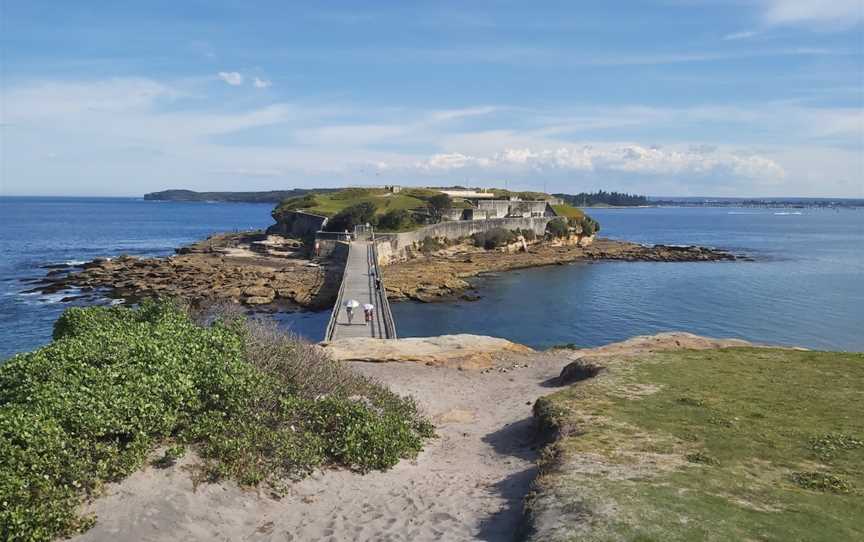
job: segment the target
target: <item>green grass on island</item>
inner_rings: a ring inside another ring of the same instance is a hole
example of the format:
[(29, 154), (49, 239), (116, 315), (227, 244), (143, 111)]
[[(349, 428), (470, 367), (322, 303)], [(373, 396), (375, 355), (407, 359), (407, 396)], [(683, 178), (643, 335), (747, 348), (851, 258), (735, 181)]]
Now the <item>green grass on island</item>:
[(244, 485), (268, 484), (277, 492), (289, 480), (304, 476), (314, 470), (331, 464), (360, 471), (386, 469), (405, 457), (414, 457), (433, 428), (418, 412), (412, 400), (397, 396), (384, 387), (347, 370), (311, 346), (283, 334), (274, 327), (228, 314), (206, 325), (196, 322), (185, 310), (170, 302), (146, 302), (139, 308), (70, 308), (56, 322), (53, 342), (35, 352), (16, 355), (0, 367), (0, 540), (45, 541), (86, 529), (95, 519), (80, 516), (80, 503), (89, 496), (97, 495), (106, 482), (120, 480), (145, 464), (159, 445), (165, 447), (164, 455), (155, 459), (158, 464), (170, 464), (190, 448), (201, 458), (192, 476), (204, 482), (230, 478)]
[(585, 213), (579, 209), (578, 209), (567, 204), (560, 204), (551, 206), (557, 215), (568, 219), (572, 219), (578, 221), (585, 217)]
[(427, 199), (439, 193), (433, 190), (423, 189), (405, 189), (398, 193), (393, 193), (384, 189), (358, 188), (347, 188), (337, 192), (327, 193), (315, 193), (289, 199), (284, 201), (277, 207), (277, 211), (291, 211), (302, 210), (312, 213), (330, 217), (350, 206), (365, 203), (371, 203), (375, 205), (377, 214), (383, 214), (393, 210), (407, 210), (425, 208)]
[[(605, 372), (538, 401), (536, 411), (542, 421), (558, 429), (561, 438), (546, 450), (534, 494), (529, 503), (539, 540), (631, 541), (748, 540), (864, 541), (864, 354), (815, 352), (776, 349), (736, 348), (719, 350), (670, 352), (611, 362)], [(547, 522), (557, 517), (557, 528)]]
[[(333, 231), (351, 230), (356, 221), (373, 223), (378, 231), (389, 232), (411, 231), (428, 223), (441, 221), (443, 209), (466, 209), (472, 206), (466, 199), (445, 197), (439, 190), (427, 188), (404, 188), (397, 193), (381, 188), (348, 188), (324, 193), (310, 193), (282, 201), (271, 214), (277, 222), (290, 219), (290, 214), (296, 211), (303, 211), (331, 218), (328, 227)], [(587, 219), (584, 212), (567, 204), (553, 205), (556, 214), (574, 224), (581, 223)], [(550, 195), (537, 192), (512, 192), (493, 188), (496, 197), (517, 197), (527, 200), (547, 199)], [(592, 220), (592, 232), (597, 228), (597, 222)]]

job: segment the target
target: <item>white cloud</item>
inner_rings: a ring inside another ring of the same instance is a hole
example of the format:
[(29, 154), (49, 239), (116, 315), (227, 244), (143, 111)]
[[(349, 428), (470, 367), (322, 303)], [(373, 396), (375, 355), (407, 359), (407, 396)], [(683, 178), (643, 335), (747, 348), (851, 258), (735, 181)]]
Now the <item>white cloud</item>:
[(497, 111), (500, 111), (501, 108), (492, 106), (479, 106), (468, 108), (436, 111), (429, 115), (430, 120), (433, 122), (445, 122), (469, 117), (482, 116), (488, 115)]
[(731, 41), (747, 39), (756, 36), (759, 32), (751, 31), (742, 31), (728, 34), (723, 37), (723, 40)]
[(430, 173), (467, 169), (492, 170), (502, 174), (531, 172), (540, 174), (552, 171), (593, 172), (623, 172), (647, 175), (704, 175), (723, 174), (751, 179), (772, 180), (785, 178), (786, 173), (779, 164), (767, 157), (756, 155), (744, 155), (728, 152), (715, 152), (706, 147), (689, 150), (666, 149), (635, 144), (620, 144), (599, 146), (589, 145), (544, 149), (510, 148), (489, 156), (473, 156), (458, 152), (439, 154), (413, 164), (417, 170)]
[(255, 76), (253, 83), (254, 88), (262, 89), (270, 87), (272, 84), (271, 80), (261, 79)]
[[(644, 193), (730, 195), (815, 195), (864, 196), (860, 173), (864, 170), (864, 112), (857, 108), (809, 108), (790, 103), (761, 103), (754, 106), (706, 106), (671, 108), (632, 106), (531, 109), (484, 105), (459, 109), (361, 108), (339, 103), (311, 104), (276, 103), (249, 108), (250, 85), (215, 104), (200, 91), (209, 81), (160, 81), (134, 78), (97, 81), (16, 83), (2, 89), (6, 104), (2, 132), (6, 174), (4, 190), (11, 194), (137, 194), (169, 187), (234, 190), (278, 188), (288, 179), (300, 186), (328, 186), (372, 182), (437, 184), (479, 179), (493, 184), (505, 178), (532, 190), (548, 180), (550, 190), (566, 191), (574, 187), (636, 190)], [(70, 172), (82, 172), (66, 184)], [(57, 156), (47, 161), (47, 151)]]
[(763, 0), (764, 10), (763, 16), (766, 23), (773, 25), (804, 24), (808, 23), (825, 24), (847, 27), (856, 25), (864, 20), (864, 3), (860, 0)]
[(218, 77), (226, 83), (232, 86), (238, 86), (242, 85), (244, 81), (244, 77), (241, 73), (237, 72), (219, 72)]

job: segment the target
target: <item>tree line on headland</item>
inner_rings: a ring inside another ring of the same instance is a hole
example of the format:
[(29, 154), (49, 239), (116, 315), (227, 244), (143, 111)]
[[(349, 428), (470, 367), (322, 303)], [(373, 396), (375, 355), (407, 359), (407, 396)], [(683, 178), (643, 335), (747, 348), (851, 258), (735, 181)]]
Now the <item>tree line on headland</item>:
[(603, 206), (644, 206), (649, 204), (648, 198), (643, 195), (615, 192), (616, 191), (608, 192), (601, 189), (596, 192), (590, 193), (582, 192), (574, 195), (566, 194), (552, 194), (569, 204), (578, 207)]

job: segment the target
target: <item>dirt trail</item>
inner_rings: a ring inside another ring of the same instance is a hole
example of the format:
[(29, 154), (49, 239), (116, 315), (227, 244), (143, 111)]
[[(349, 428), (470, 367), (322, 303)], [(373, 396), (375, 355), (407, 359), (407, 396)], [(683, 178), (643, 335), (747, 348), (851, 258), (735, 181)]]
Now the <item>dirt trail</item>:
[(431, 440), (415, 461), (403, 461), (389, 471), (360, 475), (345, 471), (325, 471), (292, 486), (290, 494), (280, 500), (227, 483), (200, 485), (196, 492), (183, 465), (195, 459), (187, 457), (176, 466), (165, 470), (149, 467), (110, 487), (108, 493), (89, 508), (99, 516), (96, 526), (76, 540), (112, 542), (116, 540), (163, 541), (175, 540), (264, 541), (400, 541), (465, 540), (510, 541), (517, 537), (522, 518), (522, 500), (536, 474), (537, 440), (531, 409), (536, 398), (556, 391), (552, 384), (564, 366), (575, 358), (600, 360), (610, 356), (632, 356), (660, 350), (717, 348), (750, 345), (744, 341), (708, 339), (684, 333), (640, 337), (590, 350), (563, 350), (533, 353), (500, 352), (495, 358), (495, 369), (467, 370), (409, 362), (383, 363), (351, 362), (352, 367), (389, 385), (395, 392), (412, 395), (436, 423), (438, 438)]
[(542, 384), (556, 375), (568, 360), (564, 355), (538, 353), (529, 355), (501, 354), (505, 370), (472, 371), (410, 363), (352, 363), (356, 370), (384, 381), (400, 394), (412, 394), (436, 423), (438, 438), (431, 440), (416, 461), (403, 461), (390, 471), (359, 475), (344, 471), (326, 471), (294, 485), (289, 495), (280, 500), (241, 489), (230, 483), (200, 486), (196, 492), (181, 463), (165, 471), (149, 467), (112, 488), (90, 508), (99, 516), (97, 525), (77, 540), (98, 541), (131, 540), (151, 541), (162, 540), (364, 540), (389, 541), (466, 540), (513, 541), (522, 517), (522, 499), (535, 475), (536, 441), (531, 408), (537, 397), (554, 391)]

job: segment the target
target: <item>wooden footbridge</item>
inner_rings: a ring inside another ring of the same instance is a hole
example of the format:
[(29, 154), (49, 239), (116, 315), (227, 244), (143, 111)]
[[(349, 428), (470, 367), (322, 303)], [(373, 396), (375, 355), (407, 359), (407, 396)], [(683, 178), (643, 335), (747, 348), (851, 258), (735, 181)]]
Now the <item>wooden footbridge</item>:
[[(383, 339), (396, 339), (395, 325), (379, 268), (374, 233), (371, 227), (357, 227), (349, 243), (349, 250), (340, 288), (323, 340), (328, 341), (345, 338), (364, 337)], [(354, 311), (353, 320), (349, 322), (345, 303), (353, 299), (360, 304)], [(372, 322), (365, 322), (363, 304), (370, 304), (374, 306)]]

